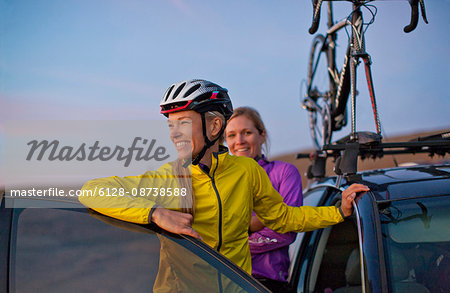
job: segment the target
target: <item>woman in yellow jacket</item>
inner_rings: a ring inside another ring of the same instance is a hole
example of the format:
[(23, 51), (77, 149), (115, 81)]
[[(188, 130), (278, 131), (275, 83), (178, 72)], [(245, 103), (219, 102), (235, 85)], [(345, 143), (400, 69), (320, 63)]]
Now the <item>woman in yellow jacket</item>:
[[(190, 80), (170, 85), (161, 102), (161, 113), (167, 116), (170, 132), (170, 137), (177, 150), (179, 158), (176, 162), (166, 164), (156, 171), (133, 177), (114, 177), (97, 179), (87, 182), (83, 188), (92, 195), (80, 197), (80, 201), (87, 206), (112, 217), (127, 221), (144, 224), (153, 222), (167, 231), (189, 235), (202, 240), (251, 274), (251, 261), (248, 240), (248, 231), (253, 210), (265, 226), (275, 231), (283, 233), (293, 231), (298, 232), (314, 230), (342, 222), (344, 217), (352, 214), (352, 202), (357, 193), (369, 191), (368, 187), (358, 184), (352, 185), (343, 192), (341, 207), (290, 207), (283, 203), (283, 199), (273, 187), (265, 171), (252, 158), (230, 156), (227, 149), (219, 144), (218, 140), (222, 135), (227, 121), (233, 111), (227, 90), (211, 82), (203, 80)], [(166, 197), (161, 201), (154, 197), (149, 198), (126, 196), (112, 198), (101, 196), (101, 190), (117, 188), (130, 195), (134, 189), (143, 190), (157, 187), (166, 189), (187, 191), (185, 196)], [(192, 181), (192, 190), (188, 184), (180, 182), (180, 173)]]

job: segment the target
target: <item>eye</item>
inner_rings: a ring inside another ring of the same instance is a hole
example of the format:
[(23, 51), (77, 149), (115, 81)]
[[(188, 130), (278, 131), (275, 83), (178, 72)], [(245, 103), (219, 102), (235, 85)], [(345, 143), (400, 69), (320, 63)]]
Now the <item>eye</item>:
[(231, 138), (235, 137), (235, 134), (231, 133), (229, 134), (227, 134), (227, 138)]
[(188, 125), (192, 124), (192, 121), (190, 120), (182, 120), (181, 123), (183, 125)]
[(246, 135), (248, 136), (253, 134), (254, 133), (250, 131), (246, 131), (245, 134)]

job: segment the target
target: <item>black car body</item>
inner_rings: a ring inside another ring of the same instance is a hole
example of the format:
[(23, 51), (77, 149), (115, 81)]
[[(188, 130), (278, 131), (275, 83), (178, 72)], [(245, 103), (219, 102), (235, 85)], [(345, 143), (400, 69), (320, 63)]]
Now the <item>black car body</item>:
[(291, 247), (292, 257), (290, 286), (292, 290), (299, 292), (449, 292), (450, 284), (450, 164), (405, 167), (362, 172), (342, 179), (335, 177), (323, 179), (311, 185), (304, 193), (304, 204), (316, 206), (325, 205), (334, 205), (339, 199), (341, 190), (353, 183), (361, 183), (370, 187), (370, 192), (358, 198), (354, 215), (335, 226), (299, 235), (295, 244)]

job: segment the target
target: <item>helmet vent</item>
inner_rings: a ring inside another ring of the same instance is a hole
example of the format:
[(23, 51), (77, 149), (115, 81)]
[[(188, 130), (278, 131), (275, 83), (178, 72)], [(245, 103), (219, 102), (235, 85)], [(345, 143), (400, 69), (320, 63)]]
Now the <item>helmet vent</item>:
[(184, 98), (186, 98), (194, 92), (201, 87), (201, 84), (197, 84), (195, 85), (188, 90), (187, 91), (184, 95), (183, 99)]
[(168, 90), (165, 97), (164, 101), (166, 102), (168, 99), (174, 87), (174, 85), (172, 85)]
[(186, 83), (185, 82), (181, 84), (176, 90), (173, 96), (173, 99), (176, 99), (179, 94), (184, 87), (185, 87)]

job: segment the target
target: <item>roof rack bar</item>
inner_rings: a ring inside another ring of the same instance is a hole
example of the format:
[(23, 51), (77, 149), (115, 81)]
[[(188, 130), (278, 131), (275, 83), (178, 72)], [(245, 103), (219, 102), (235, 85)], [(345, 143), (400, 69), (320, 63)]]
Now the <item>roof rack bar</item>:
[(334, 169), (336, 174), (345, 176), (357, 173), (357, 168), (358, 156), (362, 159), (371, 158), (380, 158), (386, 155), (408, 154), (427, 153), (431, 156), (437, 155), (444, 156), (450, 153), (450, 139), (440, 139), (438, 140), (431, 140), (383, 143), (377, 141), (373, 141), (366, 143), (350, 142), (324, 145), (322, 151), (317, 151), (311, 154), (307, 154), (303, 153), (297, 154), (297, 158), (310, 158), (312, 163), (308, 170), (308, 178), (319, 178), (325, 176), (325, 165), (327, 157), (334, 157), (337, 161)]
[[(359, 149), (379, 149), (381, 150), (393, 148), (414, 148), (439, 147), (450, 148), (450, 140), (435, 140), (433, 141), (416, 141), (402, 142), (386, 143), (364, 144), (360, 144)], [(330, 144), (322, 146), (324, 150), (345, 150), (347, 144)], [(405, 150), (406, 152), (409, 150)]]

